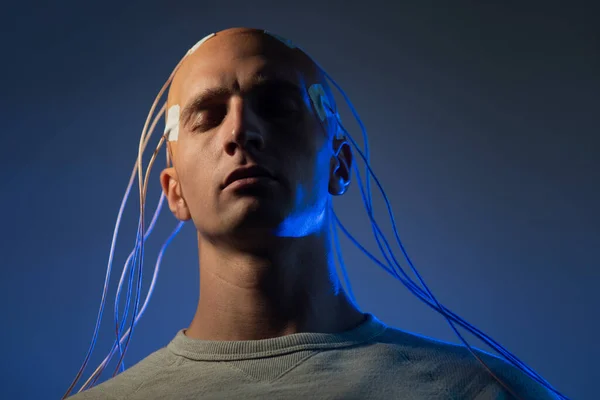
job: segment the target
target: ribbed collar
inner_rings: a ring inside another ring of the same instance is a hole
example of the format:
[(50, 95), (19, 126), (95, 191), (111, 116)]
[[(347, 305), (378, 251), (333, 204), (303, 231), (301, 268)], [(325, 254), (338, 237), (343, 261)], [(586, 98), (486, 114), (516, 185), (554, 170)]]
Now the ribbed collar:
[(365, 313), (365, 321), (356, 327), (347, 331), (333, 334), (323, 333), (297, 333), (275, 338), (241, 341), (214, 341), (194, 339), (185, 336), (184, 329), (180, 330), (172, 341), (166, 347), (175, 354), (190, 359), (200, 361), (229, 361), (270, 357), (303, 350), (313, 350), (339, 348), (357, 345), (367, 342), (379, 335), (386, 329), (386, 325), (371, 314)]

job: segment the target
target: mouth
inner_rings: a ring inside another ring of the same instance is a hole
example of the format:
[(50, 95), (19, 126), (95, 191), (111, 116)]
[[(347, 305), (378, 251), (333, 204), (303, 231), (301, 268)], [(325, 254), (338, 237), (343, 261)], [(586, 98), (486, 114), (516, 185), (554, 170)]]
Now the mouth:
[(275, 176), (266, 169), (257, 165), (249, 166), (248, 167), (238, 168), (228, 175), (221, 187), (222, 190), (230, 186), (242, 186), (258, 184), (270, 181), (275, 180)]

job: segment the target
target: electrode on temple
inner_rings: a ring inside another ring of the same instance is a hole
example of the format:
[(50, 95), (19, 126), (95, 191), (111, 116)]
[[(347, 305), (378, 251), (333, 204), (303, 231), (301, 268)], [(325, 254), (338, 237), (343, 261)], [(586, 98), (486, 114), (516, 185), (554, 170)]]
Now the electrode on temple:
[(170, 142), (178, 140), (179, 128), (180, 109), (179, 105), (172, 105), (168, 110), (164, 134)]

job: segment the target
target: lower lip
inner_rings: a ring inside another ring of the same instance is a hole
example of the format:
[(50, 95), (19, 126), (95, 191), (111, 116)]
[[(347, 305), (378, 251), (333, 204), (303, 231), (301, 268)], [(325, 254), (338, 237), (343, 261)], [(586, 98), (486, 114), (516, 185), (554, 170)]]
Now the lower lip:
[(260, 176), (258, 177), (250, 177), (236, 180), (227, 186), (228, 189), (237, 189), (249, 187), (253, 186), (269, 184), (270, 183), (275, 182), (273, 178), (264, 176)]

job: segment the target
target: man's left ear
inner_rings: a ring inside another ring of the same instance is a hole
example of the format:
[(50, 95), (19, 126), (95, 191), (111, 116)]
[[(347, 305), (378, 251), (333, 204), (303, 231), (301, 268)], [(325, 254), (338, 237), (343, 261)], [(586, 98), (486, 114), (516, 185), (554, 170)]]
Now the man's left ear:
[(349, 144), (345, 138), (333, 138), (333, 148), (334, 152), (331, 158), (330, 169), (330, 175), (329, 190), (330, 194), (336, 196), (344, 194), (347, 190), (351, 180), (351, 170), (353, 159), (351, 148)]

